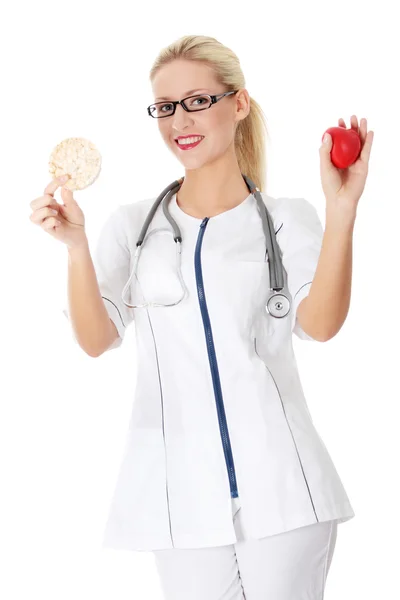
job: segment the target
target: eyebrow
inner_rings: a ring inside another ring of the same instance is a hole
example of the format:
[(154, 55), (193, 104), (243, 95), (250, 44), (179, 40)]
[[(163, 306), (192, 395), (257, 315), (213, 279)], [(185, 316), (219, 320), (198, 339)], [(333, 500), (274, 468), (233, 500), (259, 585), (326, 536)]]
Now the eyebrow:
[[(206, 90), (204, 89), (206, 88), (200, 88), (196, 89), (190, 90), (185, 93), (185, 96), (189, 96), (191, 94), (195, 92), (202, 91)], [(169, 97), (158, 97), (154, 99), (157, 101), (158, 100), (171, 100), (171, 98)]]

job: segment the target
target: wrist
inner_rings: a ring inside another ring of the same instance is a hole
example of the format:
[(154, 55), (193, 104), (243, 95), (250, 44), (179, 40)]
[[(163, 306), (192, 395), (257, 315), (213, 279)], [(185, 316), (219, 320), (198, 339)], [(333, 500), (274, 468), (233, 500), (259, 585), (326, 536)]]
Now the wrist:
[(67, 246), (68, 254), (71, 256), (86, 254), (89, 250), (89, 244), (87, 239), (79, 243), (69, 246)]
[(334, 228), (342, 231), (347, 230), (352, 231), (354, 228), (356, 218), (356, 214), (352, 211), (345, 213), (339, 210), (332, 210), (326, 209), (326, 220), (325, 227)]

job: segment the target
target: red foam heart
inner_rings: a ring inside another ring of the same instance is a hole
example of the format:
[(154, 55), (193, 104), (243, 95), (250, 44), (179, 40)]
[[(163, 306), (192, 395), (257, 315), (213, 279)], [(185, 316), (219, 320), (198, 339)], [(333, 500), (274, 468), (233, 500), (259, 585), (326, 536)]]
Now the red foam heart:
[(332, 162), (337, 168), (341, 168), (343, 169), (348, 167), (356, 161), (359, 156), (361, 148), (361, 141), (357, 132), (353, 129), (347, 129), (343, 127), (331, 127), (324, 132), (331, 135), (333, 144), (331, 151), (331, 158)]

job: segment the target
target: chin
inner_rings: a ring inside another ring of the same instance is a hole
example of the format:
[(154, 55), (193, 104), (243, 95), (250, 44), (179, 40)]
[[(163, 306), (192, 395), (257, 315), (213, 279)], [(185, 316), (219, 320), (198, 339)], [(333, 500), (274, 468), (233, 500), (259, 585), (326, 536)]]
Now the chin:
[(203, 158), (192, 156), (193, 157), (187, 156), (182, 156), (182, 154), (176, 155), (178, 154), (175, 154), (181, 165), (188, 169), (197, 169), (205, 165), (208, 161), (207, 161)]

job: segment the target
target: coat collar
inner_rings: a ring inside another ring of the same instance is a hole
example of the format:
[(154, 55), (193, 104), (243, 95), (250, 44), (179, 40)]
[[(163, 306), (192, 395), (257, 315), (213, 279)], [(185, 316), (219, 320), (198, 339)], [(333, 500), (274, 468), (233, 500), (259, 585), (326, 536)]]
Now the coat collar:
[[(252, 193), (248, 193), (250, 194), (239, 204), (233, 208), (225, 211), (209, 218), (207, 229), (220, 233), (226, 232), (231, 236), (233, 231), (242, 229), (248, 224), (248, 220), (255, 212), (255, 217), (259, 218), (256, 204), (256, 200)], [(181, 209), (177, 203), (176, 198), (176, 193), (171, 198), (169, 205), (169, 211), (180, 227), (184, 230), (189, 232), (193, 231), (198, 233), (199, 228), (204, 219), (195, 217), (188, 214)]]

